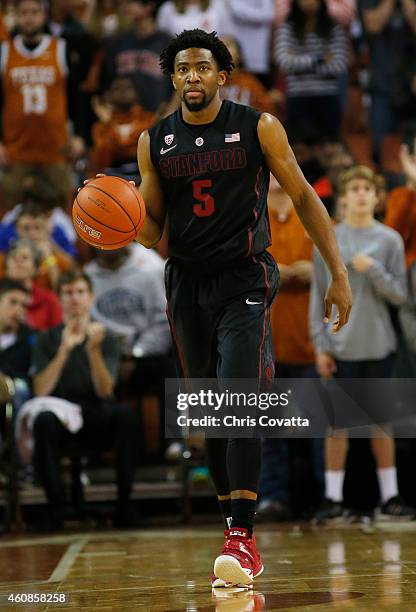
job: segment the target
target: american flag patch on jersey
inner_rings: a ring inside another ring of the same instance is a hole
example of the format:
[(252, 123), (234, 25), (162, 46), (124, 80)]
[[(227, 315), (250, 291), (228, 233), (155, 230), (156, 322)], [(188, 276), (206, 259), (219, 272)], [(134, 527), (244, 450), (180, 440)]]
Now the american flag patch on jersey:
[(228, 143), (235, 142), (239, 142), (240, 140), (240, 133), (235, 133), (231, 134), (225, 134), (225, 142)]

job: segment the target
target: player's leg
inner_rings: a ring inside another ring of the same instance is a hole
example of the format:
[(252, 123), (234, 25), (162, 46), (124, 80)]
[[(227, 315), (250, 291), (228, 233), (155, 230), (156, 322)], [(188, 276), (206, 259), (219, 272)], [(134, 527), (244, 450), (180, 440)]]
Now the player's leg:
[[(217, 374), (216, 323), (217, 318), (212, 308), (202, 308), (208, 301), (201, 298), (201, 292), (205, 295), (212, 293), (210, 289), (205, 287), (210, 282), (184, 270), (171, 259), (166, 266), (165, 279), (168, 306), (167, 310), (172, 336), (175, 362), (178, 378), (215, 378)], [(226, 463), (228, 440), (224, 438), (218, 439), (206, 438), (205, 445), (207, 463), (216, 492), (224, 523), (225, 529), (229, 528), (231, 521), (231, 501), (230, 488)], [(212, 574), (211, 581), (213, 587), (225, 587), (229, 584)]]
[[(269, 317), (269, 310), (277, 288), (277, 277), (275, 264), (266, 257), (260, 264), (254, 262), (253, 269), (248, 271), (246, 286), (251, 288), (229, 303), (222, 313), (217, 330), (219, 360), (217, 372), (219, 379), (238, 378), (255, 380), (257, 385), (274, 377), (274, 359)], [(221, 555), (215, 560), (214, 573), (223, 579), (238, 584), (251, 584), (254, 578), (264, 570), (253, 534), (253, 525), (256, 508), (261, 462), (261, 440), (255, 436), (251, 438), (229, 438), (227, 453), (227, 467), (231, 493), (231, 507), (232, 517), (231, 528), (226, 534), (226, 541)], [(254, 282), (250, 284), (250, 271), (254, 278)]]
[(226, 462), (227, 456), (228, 442), (228, 438), (206, 438), (205, 445), (207, 460), (207, 465), (216, 490), (218, 500), (224, 522), (225, 529), (230, 528), (232, 515), (231, 506), (231, 499), (230, 486)]
[[(212, 292), (205, 287), (211, 281), (183, 269), (177, 264), (171, 261), (166, 266), (165, 280), (168, 303), (168, 315), (173, 343), (176, 366), (179, 378), (215, 378), (217, 374), (216, 323), (216, 317), (212, 308), (204, 308), (206, 301), (200, 296)], [(206, 441), (206, 450), (208, 467), (217, 493), (219, 504), (224, 520), (225, 527), (228, 529), (231, 515), (230, 489), (226, 467), (227, 439), (208, 439)]]
[(198, 274), (185, 269), (172, 259), (167, 262), (165, 270), (165, 281), (167, 304), (167, 314), (170, 326), (176, 370), (179, 378), (212, 378), (216, 376), (216, 359), (213, 355), (216, 343), (215, 320), (210, 312), (202, 307), (200, 296), (202, 280)]

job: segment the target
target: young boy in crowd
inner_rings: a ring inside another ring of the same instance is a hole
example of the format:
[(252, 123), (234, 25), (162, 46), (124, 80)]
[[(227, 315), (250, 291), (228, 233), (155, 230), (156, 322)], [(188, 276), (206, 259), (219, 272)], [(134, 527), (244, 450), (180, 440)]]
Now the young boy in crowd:
[[(383, 225), (374, 219), (374, 212), (377, 202), (377, 191), (376, 176), (368, 167), (356, 166), (346, 172), (341, 179), (341, 189), (345, 203), (345, 218), (336, 228), (337, 241), (344, 261), (348, 269), (353, 296), (353, 304), (349, 324), (334, 336), (324, 322), (323, 301), (328, 273), (321, 257), (315, 252), (310, 311), (311, 336), (315, 347), (317, 372), (324, 378), (387, 378), (391, 376), (397, 342), (389, 313), (389, 304), (400, 306), (406, 300), (406, 275), (403, 240), (397, 232)], [(372, 426), (371, 446), (376, 465), (381, 501), (381, 515), (404, 517), (414, 513), (405, 505), (398, 492), (397, 477), (395, 462), (395, 445), (393, 437)], [(321, 520), (339, 517), (344, 513), (343, 503), (343, 485), (348, 444), (347, 431), (339, 429), (326, 440), (325, 500), (316, 518)]]

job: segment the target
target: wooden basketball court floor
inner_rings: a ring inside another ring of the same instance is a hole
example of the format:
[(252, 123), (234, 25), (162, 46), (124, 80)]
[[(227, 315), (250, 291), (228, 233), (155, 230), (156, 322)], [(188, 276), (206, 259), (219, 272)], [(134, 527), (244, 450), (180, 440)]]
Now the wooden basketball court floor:
[[(256, 612), (261, 610), (336, 611), (416, 611), (416, 523), (395, 523), (374, 527), (353, 525), (340, 528), (314, 528), (309, 525), (276, 525), (259, 526), (256, 533), (266, 570), (257, 581), (253, 591), (218, 589), (212, 593), (209, 581), (213, 560), (218, 553), (221, 542), (220, 532), (211, 526), (205, 527), (94, 532), (32, 537), (3, 537), (0, 541), (0, 611), (9, 609), (55, 611), (67, 609), (87, 611), (194, 612), (222, 611), (233, 612)], [(51, 603), (30, 603), (26, 594), (26, 603), (10, 604), (8, 596), (24, 593), (48, 596)], [(53, 603), (53, 594), (67, 597), (67, 603)]]

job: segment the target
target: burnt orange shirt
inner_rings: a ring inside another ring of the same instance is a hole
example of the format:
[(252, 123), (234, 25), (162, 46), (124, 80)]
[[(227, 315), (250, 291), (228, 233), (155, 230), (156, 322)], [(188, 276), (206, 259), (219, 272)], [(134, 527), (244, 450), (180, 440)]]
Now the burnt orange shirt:
[(0, 13), (0, 42), (6, 40), (8, 37), (8, 32), (5, 25), (3, 16)]
[[(288, 285), (281, 288), (277, 298), (271, 308), (271, 326), (274, 346), (277, 362), (293, 365), (301, 365), (314, 363), (314, 351), (309, 335), (308, 317), (309, 299), (309, 288)], [(282, 264), (290, 265), (299, 260), (312, 260), (313, 243), (306, 233), (294, 210), (291, 209), (285, 221), (279, 221), (273, 212), (269, 209), (272, 243), (269, 249), (276, 261)]]
[(387, 202), (387, 209), (386, 216), (384, 220), (385, 224), (399, 232), (404, 240), (406, 264), (408, 268), (416, 259), (416, 192), (406, 187), (398, 187), (389, 194)]
[(93, 147), (91, 154), (91, 159), (93, 164), (96, 169), (103, 169), (107, 167), (113, 167), (132, 160), (136, 160), (137, 156), (137, 144), (138, 138), (142, 132), (150, 127), (154, 122), (154, 114), (144, 110), (140, 105), (134, 105), (130, 111), (123, 113), (114, 113), (109, 122), (98, 122), (94, 124), (92, 129)]
[(221, 97), (243, 105), (251, 106), (261, 112), (266, 112), (276, 114), (276, 110), (275, 105), (267, 90), (259, 80), (253, 75), (243, 70), (239, 70), (227, 77), (227, 82), (221, 89)]
[(65, 55), (65, 41), (45, 35), (39, 45), (32, 51), (25, 47), (20, 36), (2, 43), (1, 52), (1, 66), (3, 93), (3, 110), (2, 117), (3, 141), (12, 162), (37, 163), (56, 163), (64, 161), (63, 151), (67, 140), (67, 96), (66, 92), (67, 70)]

